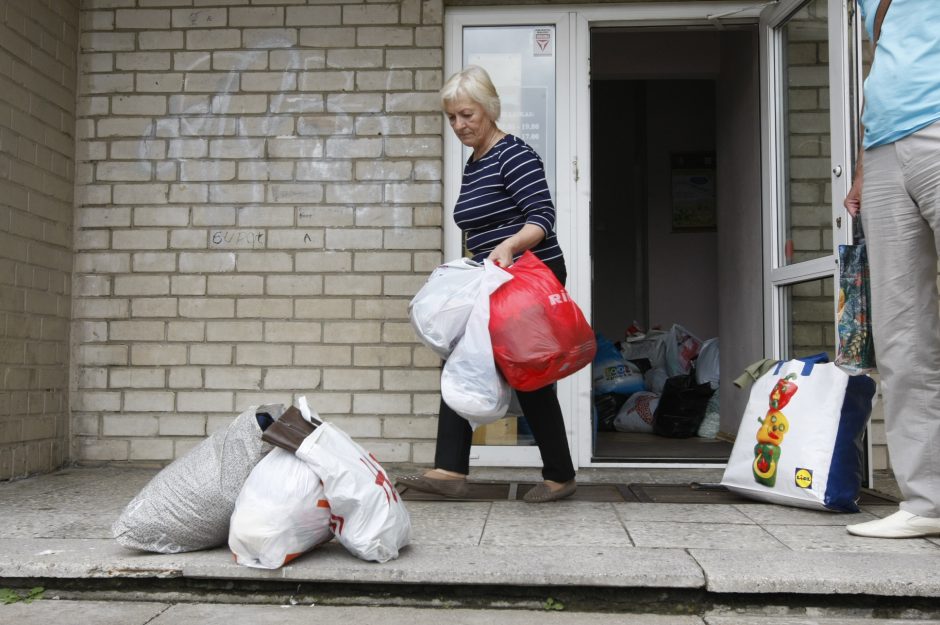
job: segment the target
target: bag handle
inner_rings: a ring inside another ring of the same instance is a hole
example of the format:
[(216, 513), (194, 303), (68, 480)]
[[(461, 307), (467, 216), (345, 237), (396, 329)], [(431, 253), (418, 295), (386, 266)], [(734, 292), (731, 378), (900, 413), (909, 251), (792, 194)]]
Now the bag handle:
[(876, 12), (873, 25), (873, 45), (876, 46), (881, 34), (881, 28), (886, 14), (891, 3), (891, 0), (881, 0), (877, 9)]

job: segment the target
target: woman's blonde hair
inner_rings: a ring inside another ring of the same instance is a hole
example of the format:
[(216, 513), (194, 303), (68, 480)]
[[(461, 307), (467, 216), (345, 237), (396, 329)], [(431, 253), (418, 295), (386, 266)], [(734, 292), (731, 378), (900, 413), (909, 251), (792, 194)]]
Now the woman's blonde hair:
[(442, 107), (456, 100), (462, 95), (467, 97), (481, 105), (488, 116), (494, 122), (500, 118), (501, 106), (499, 96), (487, 72), (482, 67), (475, 65), (469, 65), (450, 77), (440, 91)]

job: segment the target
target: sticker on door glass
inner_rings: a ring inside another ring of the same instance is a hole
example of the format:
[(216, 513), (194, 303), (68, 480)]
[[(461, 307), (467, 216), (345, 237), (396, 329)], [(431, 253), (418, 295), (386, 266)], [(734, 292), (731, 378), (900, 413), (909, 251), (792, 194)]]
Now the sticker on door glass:
[(543, 28), (535, 28), (533, 41), (534, 47), (534, 56), (553, 56), (553, 29), (548, 27)]

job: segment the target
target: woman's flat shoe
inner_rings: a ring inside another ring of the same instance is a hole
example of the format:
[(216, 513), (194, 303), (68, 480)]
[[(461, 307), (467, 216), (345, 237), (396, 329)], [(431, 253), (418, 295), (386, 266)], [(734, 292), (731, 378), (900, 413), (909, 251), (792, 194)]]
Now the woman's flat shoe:
[(543, 482), (537, 485), (524, 494), (523, 501), (530, 503), (544, 503), (559, 500), (571, 496), (577, 489), (577, 484), (573, 479), (563, 485), (561, 489), (555, 490), (550, 489), (548, 485)]
[(468, 488), (466, 479), (433, 479), (421, 474), (397, 477), (396, 483), (419, 491), (441, 495), (446, 497), (459, 498), (466, 497), (469, 489)]

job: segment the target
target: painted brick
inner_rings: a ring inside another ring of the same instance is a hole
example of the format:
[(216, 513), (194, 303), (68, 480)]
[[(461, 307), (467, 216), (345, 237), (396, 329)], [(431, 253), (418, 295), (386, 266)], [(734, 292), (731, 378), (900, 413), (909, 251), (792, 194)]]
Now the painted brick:
[[(357, 45), (365, 47), (389, 47), (394, 46), (398, 47), (411, 46), (415, 43), (415, 32), (413, 28), (395, 27), (361, 27), (357, 29)], [(397, 85), (396, 88), (401, 89), (407, 88), (401, 85)]]
[[(361, 272), (400, 271), (405, 272), (410, 271), (411, 267), (411, 254), (404, 252), (357, 252), (354, 257), (354, 271)], [(426, 277), (422, 276), (415, 276), (415, 279), (420, 280), (419, 287), (426, 281)], [(417, 293), (417, 288), (412, 294)]]
[(233, 348), (228, 345), (201, 345), (197, 344), (190, 347), (190, 360), (191, 364), (204, 365), (228, 365), (234, 363), (233, 354)]
[(204, 418), (194, 415), (162, 415), (158, 418), (159, 428), (158, 432), (160, 436), (201, 436), (205, 435), (206, 422)]
[(407, 135), (411, 133), (413, 124), (411, 116), (369, 116), (356, 118), (355, 131), (358, 136), (378, 135), (382, 136), (397, 135)]
[(380, 386), (380, 371), (360, 368), (354, 369), (324, 369), (322, 375), (322, 386), (325, 391), (348, 390), (378, 390)]
[[(173, 410), (175, 399), (175, 393), (164, 391), (129, 391), (124, 391), (124, 410), (130, 412), (169, 412)], [(152, 424), (148, 424), (148, 427), (152, 427), (153, 431), (148, 433), (157, 434), (156, 420), (152, 419)]]
[(380, 340), (381, 330), (381, 325), (375, 322), (339, 321), (326, 321), (324, 325), (323, 342), (348, 344), (363, 343), (376, 343)]
[(129, 460), (172, 460), (174, 456), (174, 441), (170, 439), (149, 438), (147, 439), (132, 439), (129, 441), (130, 445)]
[[(348, 366), (353, 364), (351, 347), (344, 345), (297, 345), (294, 350), (294, 365)], [(373, 363), (373, 367), (379, 364)]]
[(293, 300), (284, 298), (278, 299), (265, 296), (260, 298), (239, 298), (236, 303), (236, 316), (240, 318), (269, 318), (282, 319), (291, 317), (293, 313)]
[(287, 295), (292, 296), (315, 295), (323, 294), (323, 286), (322, 277), (316, 276), (293, 275), (291, 276), (272, 276), (266, 277), (266, 292), (271, 295)]
[(116, 276), (114, 279), (114, 295), (156, 295), (169, 293), (169, 278), (166, 276)]
[(178, 314), (178, 303), (176, 298), (167, 297), (165, 298), (135, 298), (131, 300), (131, 317), (176, 317)]
[(264, 323), (263, 340), (267, 343), (292, 343), (319, 342), (322, 336), (322, 328), (320, 323), (316, 322), (292, 321), (269, 321)]
[(182, 391), (177, 394), (177, 410), (181, 412), (203, 412), (207, 411), (226, 412), (232, 412), (234, 404), (234, 397), (232, 392), (194, 392)]
[[(189, 9), (174, 9), (172, 12), (172, 26), (175, 28), (216, 28), (228, 26), (227, 17), (227, 11), (223, 8), (201, 8), (197, 10)], [(184, 2), (180, 4), (188, 4)]]
[(296, 301), (294, 305), (294, 314), (299, 319), (349, 319), (352, 312), (352, 301), (347, 299), (331, 298), (327, 299), (301, 299)]
[(287, 7), (286, 12), (286, 25), (291, 26), (322, 26), (337, 25), (341, 23), (342, 17), (342, 10), (340, 6), (310, 6), (308, 7)]
[(178, 275), (171, 278), (171, 293), (175, 295), (206, 295), (207, 276), (182, 276)]
[(235, 354), (235, 362), (239, 365), (269, 366), (288, 365), (292, 363), (292, 348), (288, 345), (261, 345), (242, 344), (236, 345)]
[(171, 341), (190, 342), (201, 342), (205, 340), (205, 334), (206, 322), (200, 321), (169, 321), (167, 324), (167, 340)]
[(387, 369), (383, 373), (383, 387), (385, 390), (404, 391), (410, 390), (414, 391), (432, 391), (440, 388), (440, 373), (434, 370), (428, 371)]
[(315, 369), (303, 369), (271, 368), (266, 371), (263, 381), (262, 386), (265, 390), (291, 390), (295, 389), (303, 391), (315, 389), (320, 385), (320, 372)]
[(262, 370), (258, 368), (223, 368), (207, 367), (205, 370), (205, 387), (211, 389), (241, 389), (256, 390), (261, 388)]
[(384, 5), (347, 6), (343, 6), (342, 20), (344, 24), (394, 24), (398, 22), (399, 16), (399, 7), (395, 4), (382, 4)]
[[(353, 399), (353, 414), (377, 415), (388, 414), (408, 414), (411, 410), (411, 400), (409, 395), (405, 394), (373, 393), (366, 394), (354, 394)], [(436, 436), (436, 421), (434, 421), (434, 430), (430, 436)], [(386, 434), (389, 426), (385, 426)]]
[(411, 364), (411, 348), (402, 346), (360, 346), (358, 345), (353, 348), (353, 362), (356, 366), (379, 367), (407, 366)]
[(157, 434), (158, 430), (158, 423), (156, 417), (150, 416), (112, 415), (105, 415), (102, 419), (102, 432), (104, 436), (152, 436)]
[(109, 370), (109, 387), (121, 389), (126, 388), (162, 388), (166, 383), (166, 370), (161, 368), (155, 368), (149, 369), (141, 367), (121, 368), (114, 367)]
[(140, 345), (135, 344), (131, 346), (131, 353), (130, 364), (148, 366), (177, 365), (186, 364), (186, 347), (182, 345), (150, 345), (146, 344)]
[(263, 293), (263, 278), (259, 276), (248, 275), (228, 276), (213, 275), (208, 277), (207, 295), (234, 295), (257, 294)]
[(247, 341), (258, 341), (262, 340), (262, 322), (256, 321), (209, 321), (206, 328), (208, 341), (232, 342)]

